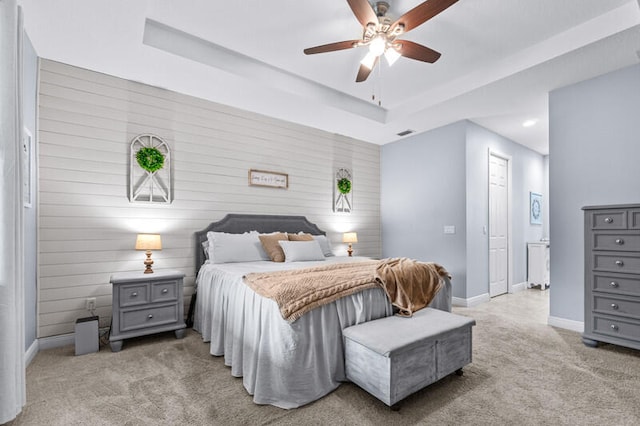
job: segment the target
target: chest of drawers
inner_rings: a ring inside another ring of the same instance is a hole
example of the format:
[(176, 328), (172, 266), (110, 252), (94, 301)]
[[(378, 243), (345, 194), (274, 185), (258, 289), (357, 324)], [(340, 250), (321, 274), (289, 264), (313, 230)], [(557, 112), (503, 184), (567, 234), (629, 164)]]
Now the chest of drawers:
[(174, 331), (177, 338), (183, 338), (186, 326), (184, 320), (183, 291), (183, 283), (184, 273), (177, 271), (158, 271), (148, 275), (142, 272), (113, 274), (111, 278), (112, 290), (112, 323), (110, 337), (110, 344), (113, 352), (121, 351), (123, 339), (167, 331)]
[(585, 315), (583, 341), (585, 345), (596, 347), (599, 341), (640, 349), (640, 204), (633, 205), (597, 206), (584, 207), (585, 219)]

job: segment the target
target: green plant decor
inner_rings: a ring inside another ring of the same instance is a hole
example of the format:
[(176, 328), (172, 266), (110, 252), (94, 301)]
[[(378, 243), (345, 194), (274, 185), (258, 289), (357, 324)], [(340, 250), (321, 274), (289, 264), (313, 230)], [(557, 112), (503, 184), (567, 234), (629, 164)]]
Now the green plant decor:
[(351, 192), (352, 185), (351, 181), (347, 178), (341, 178), (337, 183), (337, 187), (340, 193), (345, 195)]
[(141, 147), (136, 154), (136, 159), (141, 168), (151, 173), (161, 170), (164, 165), (165, 156), (155, 147)]

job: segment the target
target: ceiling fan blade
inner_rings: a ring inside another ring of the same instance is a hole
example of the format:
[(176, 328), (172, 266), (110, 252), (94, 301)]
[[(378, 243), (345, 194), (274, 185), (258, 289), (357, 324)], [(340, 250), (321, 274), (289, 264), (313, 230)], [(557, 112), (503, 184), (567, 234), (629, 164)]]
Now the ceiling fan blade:
[(379, 59), (380, 58), (376, 58), (371, 68), (361, 64), (356, 78), (356, 82), (362, 82), (366, 80), (370, 74), (377, 64)]
[(313, 54), (329, 52), (334, 51), (343, 50), (355, 47), (360, 40), (352, 40), (348, 41), (344, 41), (332, 43), (304, 49), (304, 53), (308, 55)]
[(395, 43), (401, 46), (396, 50), (403, 56), (412, 59), (429, 63), (433, 63), (439, 59), (441, 55), (441, 53), (420, 44), (406, 40), (400, 40)]
[(368, 23), (372, 23), (377, 24), (378, 20), (377, 16), (375, 12), (368, 1), (369, 0), (347, 0), (348, 3), (354, 14), (363, 27), (366, 27)]
[(403, 25), (405, 33), (418, 26), (437, 15), (458, 1), (459, 0), (427, 0), (409, 11), (396, 20), (392, 25), (390, 31), (393, 32), (398, 25)]

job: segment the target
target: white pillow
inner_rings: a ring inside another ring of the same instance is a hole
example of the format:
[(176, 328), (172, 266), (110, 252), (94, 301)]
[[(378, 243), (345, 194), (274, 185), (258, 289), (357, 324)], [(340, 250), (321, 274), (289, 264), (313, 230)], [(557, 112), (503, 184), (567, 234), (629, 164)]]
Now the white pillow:
[(330, 242), (326, 236), (324, 235), (313, 235), (313, 237), (319, 244), (322, 250), (323, 254), (327, 257), (334, 256), (334, 254), (331, 247)]
[(325, 257), (319, 244), (316, 240), (308, 241), (285, 241), (279, 241), (279, 243), (282, 248), (285, 255), (285, 262), (325, 260)]
[(267, 254), (264, 250), (260, 241), (258, 232), (254, 231), (248, 232), (241, 234), (235, 234), (211, 231), (206, 234), (209, 242), (209, 260), (216, 263), (248, 262), (253, 261), (270, 260)]

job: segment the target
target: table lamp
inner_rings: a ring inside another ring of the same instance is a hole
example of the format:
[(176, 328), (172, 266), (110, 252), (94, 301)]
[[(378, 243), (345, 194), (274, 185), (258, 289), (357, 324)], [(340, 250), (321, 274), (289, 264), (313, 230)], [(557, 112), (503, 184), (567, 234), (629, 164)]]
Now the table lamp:
[(351, 257), (353, 252), (352, 245), (352, 243), (356, 243), (358, 242), (357, 237), (357, 233), (355, 232), (347, 232), (343, 234), (343, 241), (344, 243), (348, 243), (348, 249), (347, 251), (349, 256)]
[(159, 234), (138, 234), (137, 237), (135, 247), (136, 250), (146, 250), (146, 258), (144, 262), (146, 267), (144, 271), (145, 274), (153, 273), (151, 266), (154, 262), (151, 258), (152, 250), (162, 250), (161, 237)]

